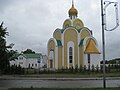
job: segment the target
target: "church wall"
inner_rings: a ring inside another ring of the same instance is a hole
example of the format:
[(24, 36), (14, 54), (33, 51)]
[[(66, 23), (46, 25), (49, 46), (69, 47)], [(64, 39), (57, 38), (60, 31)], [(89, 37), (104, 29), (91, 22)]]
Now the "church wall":
[(79, 51), (80, 51), (79, 55), (80, 53), (79, 57), (80, 55), (79, 59), (80, 57), (80, 65), (84, 66), (83, 65), (83, 46), (80, 46)]
[(88, 67), (88, 55), (87, 54), (83, 54), (84, 59), (83, 60), (83, 67), (85, 65), (87, 69)]
[[(93, 64), (95, 68), (98, 64), (98, 67), (100, 67), (100, 62), (101, 58), (100, 60), (100, 54), (90, 54), (90, 67), (91, 69)], [(88, 58), (87, 54), (84, 54), (84, 58), (83, 65), (86, 65), (87, 69), (88, 67)]]
[[(54, 68), (55, 64), (55, 42), (52, 40), (51, 40), (48, 45), (48, 57), (50, 54), (50, 50), (53, 49), (54, 49), (54, 56), (53, 65)], [(48, 60), (48, 67), (50, 67), (50, 60)]]
[(100, 54), (91, 54), (91, 67), (93, 64), (96, 68), (97, 64), (100, 68), (100, 61), (101, 59)]
[(67, 43), (70, 41), (74, 42), (74, 68), (76, 64), (77, 66), (78, 64), (78, 36), (77, 32), (73, 29), (68, 29), (70, 30), (66, 30), (64, 34), (64, 68), (68, 67), (67, 64), (68, 60), (67, 56), (68, 57), (67, 47)]
[(61, 69), (62, 67), (62, 47), (58, 47), (58, 69)]

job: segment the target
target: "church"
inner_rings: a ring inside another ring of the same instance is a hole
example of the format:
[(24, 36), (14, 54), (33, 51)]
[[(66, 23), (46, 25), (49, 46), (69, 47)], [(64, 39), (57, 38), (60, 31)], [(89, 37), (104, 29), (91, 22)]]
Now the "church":
[(98, 46), (97, 40), (93, 37), (92, 30), (88, 29), (90, 28), (85, 27), (83, 21), (76, 16), (78, 16), (78, 12), (74, 5), (74, 2), (72, 2), (72, 5), (68, 12), (69, 16), (69, 18), (64, 21), (62, 29), (57, 28), (53, 33), (53, 37), (49, 39), (48, 43), (47, 44), (47, 50), (48, 58), (47, 67), (51, 69), (56, 69), (69, 68), (73, 67), (74, 69), (77, 65), (78, 68), (85, 65), (91, 67), (93, 65), (99, 65), (99, 61), (94, 59), (94, 58), (97, 54), (98, 57), (100, 53)]

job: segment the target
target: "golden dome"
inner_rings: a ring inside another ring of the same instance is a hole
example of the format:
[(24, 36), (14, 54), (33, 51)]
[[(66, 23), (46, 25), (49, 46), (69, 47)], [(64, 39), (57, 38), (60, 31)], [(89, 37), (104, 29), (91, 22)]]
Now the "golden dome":
[(78, 12), (76, 8), (74, 8), (74, 4), (72, 2), (72, 7), (70, 9), (68, 13), (69, 13), (69, 16), (77, 16)]

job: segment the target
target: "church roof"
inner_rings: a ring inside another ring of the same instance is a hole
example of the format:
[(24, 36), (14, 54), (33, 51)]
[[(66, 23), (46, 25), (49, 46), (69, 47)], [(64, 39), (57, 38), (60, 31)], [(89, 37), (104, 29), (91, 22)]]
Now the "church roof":
[(100, 53), (93, 40), (91, 39), (90, 39), (87, 44), (86, 47), (85, 51), (83, 52), (86, 54), (100, 54)]
[(90, 31), (92, 35), (92, 30), (91, 30), (86, 27), (81, 27), (83, 28), (78, 29), (79, 34), (80, 33), (82, 29), (86, 29)]
[(75, 9), (74, 4), (72, 0), (72, 7), (70, 9), (68, 13), (69, 13), (69, 16), (77, 16), (78, 12), (76, 8)]
[(61, 33), (65, 32), (64, 31), (64, 29), (61, 29)]
[(13, 55), (12, 59), (16, 59), (21, 55), (26, 58), (41, 58), (39, 57), (43, 55), (40, 53), (31, 54), (27, 53), (29, 54), (17, 53)]
[(55, 40), (57, 41), (57, 45), (60, 46), (62, 46), (61, 40)]
[(37, 53), (33, 54), (23, 54), (27, 57), (25, 58), (40, 58), (41, 54)]
[(80, 42), (79, 46), (82, 46), (83, 44), (84, 39), (83, 38)]

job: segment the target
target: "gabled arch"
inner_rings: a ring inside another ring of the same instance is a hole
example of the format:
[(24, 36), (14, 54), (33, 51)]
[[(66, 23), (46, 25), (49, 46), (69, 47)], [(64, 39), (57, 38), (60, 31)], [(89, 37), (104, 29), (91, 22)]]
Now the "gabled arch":
[[(80, 29), (79, 33), (80, 32), (80, 39), (84, 39), (85, 37), (92, 36), (92, 34), (91, 31), (87, 27), (84, 27)], [(82, 32), (85, 32), (85, 33), (82, 33)], [(85, 31), (86, 31), (86, 32)]]
[(55, 38), (50, 38), (47, 44), (47, 55), (49, 51), (48, 52), (49, 48), (49, 43), (52, 41), (54, 41), (55, 45), (54, 49), (56, 46), (57, 48), (57, 42)]
[(85, 48), (83, 48), (85, 52), (85, 50), (87, 45), (87, 41), (90, 39), (94, 41), (96, 47), (98, 50), (98, 45), (97, 41), (94, 37), (90, 36), (89, 36), (85, 38), (83, 42), (83, 47)]
[[(48, 57), (50, 56), (50, 51), (55, 51), (53, 52), (54, 58), (52, 64), (53, 67), (52, 68), (57, 68), (57, 63), (58, 63), (58, 47), (57, 47), (57, 42), (55, 38), (51, 38), (51, 39), (50, 38), (47, 45), (47, 49), (48, 51), (47, 52)], [(50, 61), (49, 58), (48, 58), (48, 62), (47, 62), (48, 63), (48, 67), (50, 67)], [(50, 43), (52, 41), (54, 42), (54, 45), (53, 45), (52, 44), (50, 45)], [(50, 45), (50, 46), (49, 45)]]
[(57, 46), (57, 42), (55, 38), (50, 38), (47, 44), (47, 48), (48, 48), (50, 41), (54, 41), (55, 42), (55, 46)]
[(68, 27), (70, 28), (66, 28), (63, 32), (63, 36), (64, 34), (67, 30), (68, 30), (72, 29), (76, 31), (76, 32), (78, 36), (78, 32), (77, 29), (76, 29), (72, 27)]
[[(63, 60), (63, 64), (62, 64), (64, 66), (64, 65), (68, 65), (66, 63), (67, 62), (67, 57), (66, 56), (67, 56), (67, 54), (65, 54), (65, 50), (67, 50), (67, 47), (64, 47), (64, 45), (67, 45), (67, 42), (72, 41), (74, 42), (74, 45), (76, 45), (76, 49), (78, 45), (77, 44), (78, 44), (78, 40), (77, 39), (78, 39), (78, 31), (75, 28), (72, 27), (67, 28), (63, 31), (63, 33), (62, 33), (62, 44), (63, 44), (62, 52), (63, 51), (62, 56), (64, 57), (62, 59)], [(75, 35), (75, 37), (71, 37), (72, 36)], [(75, 57), (76, 58), (76, 60), (79, 58)], [(71, 31), (69, 32), (69, 31)], [(65, 67), (66, 67), (66, 66)]]
[(54, 31), (53, 36), (56, 40), (61, 40), (61, 29), (58, 28)]
[[(65, 29), (73, 25), (72, 24), (72, 23), (70, 19), (66, 19), (63, 24), (63, 29)], [(67, 25), (68, 25), (68, 26), (67, 27)]]
[(78, 18), (76, 18), (73, 22), (73, 27), (74, 27), (78, 30), (83, 27), (84, 27), (84, 23), (82, 22), (83, 21)]

